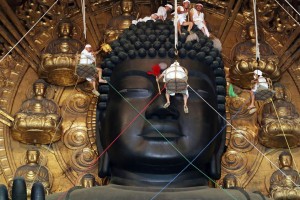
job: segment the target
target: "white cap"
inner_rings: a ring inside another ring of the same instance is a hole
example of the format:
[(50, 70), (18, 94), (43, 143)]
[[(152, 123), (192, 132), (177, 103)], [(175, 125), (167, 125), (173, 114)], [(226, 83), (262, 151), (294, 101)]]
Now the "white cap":
[(90, 48), (93, 47), (89, 44), (86, 44), (85, 47), (86, 48)]
[(190, 3), (190, 1), (188, 0), (184, 0), (183, 3), (187, 3), (186, 2)]
[(165, 6), (169, 7), (172, 11), (173, 7), (171, 4), (170, 4), (166, 4)]
[(262, 71), (260, 70), (256, 70), (252, 73), (259, 75), (260, 77), (262, 75)]

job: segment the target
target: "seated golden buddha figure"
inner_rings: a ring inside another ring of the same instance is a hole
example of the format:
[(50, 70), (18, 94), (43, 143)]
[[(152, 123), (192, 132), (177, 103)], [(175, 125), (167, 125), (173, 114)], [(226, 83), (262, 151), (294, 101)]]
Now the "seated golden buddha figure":
[(22, 177), (25, 179), (27, 194), (27, 198), (31, 199), (30, 198), (31, 192), (31, 188), (33, 184), (33, 183), (38, 182), (42, 183), (44, 187), (46, 195), (47, 194), (49, 194), (50, 186), (50, 182), (48, 170), (46, 167), (39, 165), (40, 152), (37, 150), (33, 149), (31, 150), (27, 150), (26, 155), (27, 164), (24, 165), (17, 168), (14, 177)]
[(33, 84), (34, 97), (23, 102), (19, 112), (16, 113), (14, 119), (15, 119), (12, 134), (13, 139), (23, 143), (30, 144), (47, 144), (58, 141), (61, 136), (61, 128), (59, 123), (60, 119), (59, 108), (57, 104), (53, 101), (45, 98), (47, 83), (40, 79)]
[(108, 38), (107, 42), (112, 42), (112, 41), (117, 39), (119, 35), (124, 31), (122, 30), (129, 28), (129, 27), (132, 23), (132, 19), (133, 20), (136, 18), (130, 14), (133, 12), (134, 0), (121, 0), (120, 3), (121, 10), (122, 14), (119, 16), (115, 17), (110, 20), (108, 25), (108, 29), (105, 34)]
[(279, 62), (278, 58), (274, 53), (271, 47), (265, 41), (261, 41), (259, 36), (259, 42), (260, 60), (258, 65), (256, 58), (256, 42), (255, 29), (254, 25), (248, 25), (246, 31), (247, 29), (246, 38), (249, 39), (236, 45), (235, 45), (231, 53), (231, 59), (236, 63), (230, 69), (230, 78), (232, 83), (242, 88), (251, 89), (251, 80), (253, 80), (253, 71), (257, 69), (261, 70), (264, 74), (264, 76), (269, 78), (273, 80), (278, 80), (280, 77), (280, 71), (278, 67), (278, 62)]
[(285, 136), (290, 147), (295, 147), (299, 145), (300, 127), (299, 123), (300, 121), (299, 115), (296, 110), (295, 106), (290, 102), (286, 100), (286, 95), (284, 86), (278, 83), (275, 83), (274, 88), (275, 94), (273, 98), (273, 102), (274, 103), (270, 102), (264, 105), (262, 111), (262, 116), (260, 121), (261, 127), (259, 131), (259, 139), (260, 143), (267, 147), (278, 148), (286, 148), (288, 147), (286, 143)]
[(46, 79), (46, 81), (52, 84), (63, 86), (70, 86), (75, 84), (78, 78), (74, 75), (75, 73), (75, 68), (78, 63), (77, 54), (81, 52), (83, 48), (82, 42), (76, 39), (72, 38), (73, 26), (72, 22), (66, 19), (61, 21), (58, 25), (58, 33), (59, 37), (50, 42), (43, 52), (42, 57), (42, 63), (39, 70), (40, 77)]
[(295, 200), (300, 199), (300, 186), (299, 188), (300, 180), (299, 173), (295, 170), (292, 167), (293, 160), (291, 154), (288, 152), (282, 152), (279, 156), (279, 158), (280, 170), (275, 171), (272, 175), (270, 179), (270, 196), (276, 200), (286, 200), (284, 199)]

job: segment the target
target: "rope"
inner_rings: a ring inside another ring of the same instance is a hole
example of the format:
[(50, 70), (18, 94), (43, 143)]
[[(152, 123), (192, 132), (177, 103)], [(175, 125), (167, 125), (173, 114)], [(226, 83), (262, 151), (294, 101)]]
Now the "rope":
[[(214, 136), (215, 137), (211, 139), (209, 143), (205, 146), (203, 150), (200, 151), (197, 155), (191, 162), (194, 162), (208, 146), (218, 137), (218, 135), (227, 127), (227, 123), (226, 125), (222, 127), (220, 131)], [(152, 200), (154, 199), (165, 189), (182, 173), (191, 165), (189, 164), (183, 169), (165, 186), (153, 197), (150, 199)], [(231, 119), (234, 119), (241, 110), (242, 110), (243, 106), (241, 106), (239, 110), (234, 115)], [(223, 187), (217, 184), (218, 187), (222, 189), (223, 189), (225, 188), (221, 188)], [(245, 102), (244, 105), (247, 103), (249, 102)]]
[[(193, 87), (187, 86), (198, 96), (213, 110), (223, 119), (227, 122), (228, 125), (232, 127), (235, 131), (239, 132), (240, 131), (236, 128), (225, 118), (212, 106), (200, 95), (192, 88)], [(240, 135), (251, 145), (268, 161), (279, 171), (285, 176), (287, 177), (287, 176), (279, 167), (278, 168), (274, 162), (273, 162), (261, 151), (250, 141), (242, 134)], [(297, 185), (292, 179), (291, 181), (296, 187)]]
[(290, 147), (288, 141), (286, 137), (286, 135), (283, 129), (280, 118), (279, 117), (277, 110), (274, 103), (272, 99), (271, 100), (272, 104), (276, 114), (280, 127), (285, 139), (287, 145), (290, 153), (292, 157), (293, 161), (297, 171), (299, 172), (298, 167), (297, 169), (297, 165), (296, 163)]
[[(274, 1), (288, 14), (300, 27), (300, 24), (288, 11), (280, 4), (279, 3), (277, 0)], [(299, 14), (297, 15), (300, 15), (297, 11), (295, 11)], [(294, 9), (292, 6), (291, 7)]]
[(81, 0), (82, 8), (83, 23), (83, 26), (84, 30), (83, 31), (85, 39), (86, 41), (86, 34), (87, 30), (86, 25), (86, 13), (85, 6), (86, 8), (85, 4), (85, 0)]
[[(146, 119), (146, 117), (142, 115), (140, 115), (145, 121), (153, 127), (156, 132), (160, 134), (160, 136), (166, 140), (182, 157), (183, 158), (192, 166), (208, 179), (214, 183), (214, 184), (218, 185), (215, 181), (206, 174), (195, 165), (185, 156), (165, 137), (148, 119)], [(126, 98), (114, 87), (109, 82), (109, 84), (113, 89), (114, 90), (131, 106), (136, 112), (140, 113)], [(223, 191), (229, 195), (229, 196), (233, 196), (227, 191), (223, 189)], [(163, 89), (165, 89), (164, 87)]]
[(40, 21), (52, 8), (58, 1), (59, 0), (56, 0), (48, 10), (44, 13), (32, 27), (23, 35), (25, 36), (22, 36), (18, 42), (4, 55), (0, 61), (0, 63), (5, 59), (7, 55), (9, 55), (10, 52), (24, 39), (27, 35)]
[(253, 0), (253, 4), (254, 18), (255, 31), (256, 39), (256, 57), (257, 63), (260, 59), (260, 53), (259, 48), (258, 35), (257, 24), (257, 20), (256, 5), (256, 0)]
[(174, 28), (175, 32), (174, 30), (175, 38), (174, 44), (175, 46), (174, 45), (175, 50), (175, 54), (177, 52), (178, 40), (178, 12), (177, 8), (178, 10), (177, 0), (174, 1), (175, 6), (175, 10), (174, 23)]

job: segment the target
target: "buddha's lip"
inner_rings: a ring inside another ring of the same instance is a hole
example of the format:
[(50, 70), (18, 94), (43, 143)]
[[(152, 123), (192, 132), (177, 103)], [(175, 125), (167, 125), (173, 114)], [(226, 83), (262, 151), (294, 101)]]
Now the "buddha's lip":
[(150, 123), (147, 123), (144, 127), (142, 133), (138, 136), (140, 136), (147, 140), (158, 141), (166, 141), (166, 139), (171, 141), (173, 140), (180, 139), (178, 138), (185, 136), (181, 133), (180, 129), (179, 124), (175, 122), (154, 122), (150, 121)]

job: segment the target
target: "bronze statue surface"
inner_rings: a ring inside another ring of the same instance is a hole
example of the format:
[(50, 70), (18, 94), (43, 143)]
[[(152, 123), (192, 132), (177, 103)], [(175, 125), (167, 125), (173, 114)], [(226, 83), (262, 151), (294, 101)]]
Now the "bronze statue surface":
[(275, 94), (272, 101), (264, 105), (262, 111), (262, 115), (260, 123), (261, 124), (261, 128), (259, 132), (259, 141), (264, 145), (268, 147), (277, 148), (284, 148), (288, 147), (285, 138), (285, 136), (291, 148), (296, 147), (299, 145), (300, 126), (299, 125), (300, 120), (299, 115), (294, 105), (286, 99), (286, 90), (283, 85), (276, 83), (274, 86)]
[(73, 23), (69, 20), (64, 19), (58, 25), (58, 29), (57, 29), (59, 37), (51, 41), (45, 49), (42, 55), (42, 63), (39, 69), (39, 73), (41, 77), (46, 79), (49, 83), (57, 85), (66, 86), (74, 85), (78, 81), (78, 77), (75, 76), (75, 68), (78, 63), (77, 55), (82, 51), (83, 47), (82, 42), (76, 39), (72, 38), (73, 27)]
[(48, 169), (44, 166), (42, 166), (38, 163), (40, 158), (40, 152), (37, 150), (29, 150), (26, 152), (26, 156), (27, 164), (26, 164), (22, 166), (18, 167), (14, 175), (15, 179), (17, 177), (23, 177), (25, 181), (26, 185), (27, 193), (27, 197), (30, 198), (31, 192), (31, 188), (35, 182), (39, 182), (42, 183), (45, 189), (45, 193), (48, 194), (51, 186), (50, 181)]
[(61, 128), (59, 123), (61, 119), (58, 105), (52, 100), (45, 98), (46, 88), (47, 90), (47, 84), (43, 80), (39, 80), (34, 83), (33, 87), (34, 97), (23, 102), (21, 107), (19, 111), (15, 115), (15, 119), (12, 134), (13, 139), (23, 143), (30, 144), (47, 144), (58, 141), (61, 136)]
[(300, 199), (300, 187), (299, 189), (300, 179), (299, 172), (298, 172), (292, 168), (293, 162), (293, 160), (291, 154), (287, 152), (282, 152), (279, 156), (279, 164), (280, 170), (275, 171), (272, 175), (270, 181), (270, 191), (271, 197), (277, 200), (289, 199), (293, 200)]

